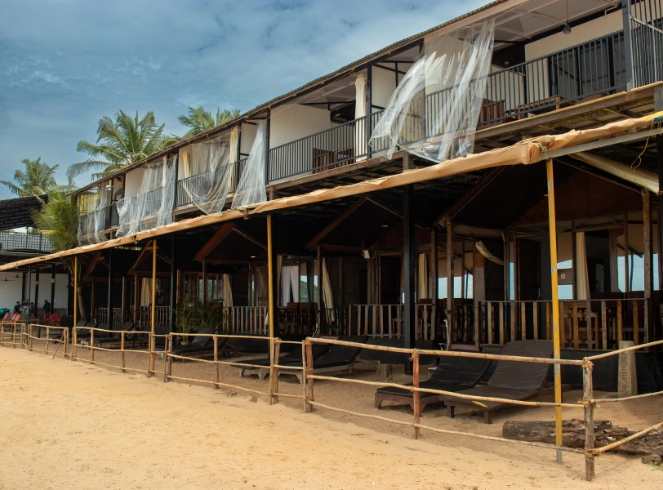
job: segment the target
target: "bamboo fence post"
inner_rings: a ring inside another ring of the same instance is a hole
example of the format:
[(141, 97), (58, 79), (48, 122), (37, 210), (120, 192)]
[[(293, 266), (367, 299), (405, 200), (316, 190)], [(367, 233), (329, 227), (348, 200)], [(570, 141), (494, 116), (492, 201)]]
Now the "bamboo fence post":
[(167, 339), (167, 346), (166, 344), (167, 349), (165, 353), (164, 363), (167, 367), (167, 381), (169, 381), (172, 374), (172, 367), (173, 361), (172, 352), (174, 344), (175, 338), (171, 332)]
[(535, 302), (532, 303), (533, 313), (533, 339), (538, 340), (539, 338), (539, 303), (535, 301)]
[(154, 367), (154, 332), (153, 330), (149, 333), (148, 342), (148, 366), (146, 375), (149, 379), (151, 377)]
[(28, 325), (28, 350), (31, 351), (32, 351), (33, 347), (32, 336), (32, 324)]
[(493, 303), (486, 301), (486, 314), (487, 318), (486, 322), (487, 334), (487, 340), (489, 345), (493, 345), (493, 330), (494, 332), (493, 325)]
[[(413, 393), (414, 425), (414, 435), (415, 439), (418, 439), (420, 430), (417, 426), (420, 422), (420, 395), (419, 391), (414, 391)], [(419, 377), (420, 365), (419, 352), (413, 351), (411, 356), (413, 364), (413, 387), (419, 388)]]
[(77, 348), (77, 327), (74, 325), (72, 328), (73, 335), (72, 338), (72, 355), (71, 360), (74, 361), (76, 360)]
[(121, 359), (122, 373), (126, 372), (125, 353), (125, 331), (123, 330), (119, 333), (121, 333), (120, 344)]
[(551, 334), (551, 304), (548, 302), (546, 302), (546, 313), (545, 311), (546, 319), (546, 340), (550, 340), (552, 339)]
[(593, 452), (595, 441), (594, 416), (594, 408), (595, 402), (593, 398), (593, 363), (586, 358), (583, 361), (583, 385), (584, 391), (583, 395), (585, 422), (585, 480), (592, 481), (595, 477), (595, 456)]
[(90, 350), (90, 356), (89, 358), (91, 363), (94, 363), (94, 329), (90, 329), (90, 342), (89, 346)]
[(276, 368), (278, 361), (280, 353), (280, 339), (274, 339), (273, 343), (272, 351), (272, 355), (270, 361), (270, 405), (274, 404), (278, 402), (278, 396), (274, 395), (278, 392), (278, 368)]
[(218, 359), (218, 338), (215, 334), (213, 338), (214, 344), (214, 353), (215, 375), (215, 386), (214, 384), (215, 389), (219, 389), (219, 376), (220, 378)]
[[(47, 331), (46, 340), (46, 345), (45, 352), (46, 354), (48, 353), (50, 334), (50, 327), (48, 326), (46, 326), (46, 333)], [(30, 341), (31, 340), (31, 336), (30, 334), (28, 340)], [(41, 329), (38, 330), (41, 331)], [(29, 332), (30, 333), (30, 329)]]
[(168, 382), (168, 360), (171, 358), (168, 356), (169, 350), (169, 344), (171, 340), (171, 334), (169, 333), (165, 341), (163, 373), (163, 382), (166, 383)]
[[(602, 327), (601, 331), (602, 347), (606, 351), (608, 347), (608, 338), (607, 333), (608, 329), (607, 316), (607, 312), (606, 301), (602, 299), (601, 304), (601, 321)], [(597, 339), (597, 345), (598, 343), (598, 337)]]
[[(307, 391), (307, 395), (305, 399), (308, 407), (307, 412), (313, 412), (313, 406), (309, 402), (314, 402), (314, 379), (308, 375), (306, 380), (308, 386)], [(313, 353), (312, 349), (313, 345), (310, 341), (306, 341), (306, 360), (307, 370), (308, 374), (313, 372)]]
[(303, 412), (306, 413), (310, 411), (309, 409), (310, 407), (307, 402), (308, 402), (308, 376), (307, 351), (307, 342), (308, 341), (304, 340), (301, 347), (302, 351), (302, 378), (303, 400)]

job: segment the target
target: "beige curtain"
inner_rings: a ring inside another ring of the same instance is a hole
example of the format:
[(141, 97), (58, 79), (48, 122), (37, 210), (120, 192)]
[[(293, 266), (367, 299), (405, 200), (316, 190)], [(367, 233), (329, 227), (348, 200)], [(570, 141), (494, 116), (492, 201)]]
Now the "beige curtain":
[(290, 299), (292, 290), (292, 302), (299, 302), (299, 294), (300, 290), (299, 277), (299, 265), (284, 266), (281, 271), (281, 300), (282, 306), (286, 306)]
[[(355, 81), (356, 96), (355, 107), (355, 119), (359, 119), (367, 115), (366, 98), (366, 81), (363, 73), (360, 73)], [(367, 128), (365, 119), (364, 124), (355, 124), (355, 155), (362, 155), (367, 153), (366, 143)], [(364, 156), (356, 159), (361, 162), (367, 158)]]
[(228, 274), (223, 274), (223, 305), (225, 307), (233, 307), (233, 298), (231, 286), (230, 275)]
[(230, 152), (229, 157), (229, 163), (236, 163), (238, 160), (238, 156), (239, 132), (239, 126), (236, 126), (231, 129), (230, 136), (229, 148)]
[(583, 232), (576, 232), (576, 260), (577, 264), (575, 265), (576, 283), (577, 300), (586, 300), (590, 299), (590, 288), (588, 274), (585, 233)]
[(151, 278), (142, 278), (141, 296), (140, 303), (141, 306), (150, 306), (152, 302), (151, 289)]
[[(324, 303), (324, 308), (329, 309), (334, 309), (333, 293), (330, 280), (328, 271), (324, 257), (322, 260), (322, 274), (321, 287), (323, 303)], [(334, 322), (335, 316), (333, 310), (331, 310), (329, 319)]]
[(177, 178), (180, 180), (191, 176), (190, 153), (190, 147), (183, 147), (185, 148), (180, 148), (179, 153), (179, 162), (178, 167), (182, 169), (182, 179)]
[(418, 274), (417, 301), (429, 297), (428, 278), (429, 274), (428, 265), (428, 254), (419, 254), (418, 267)]

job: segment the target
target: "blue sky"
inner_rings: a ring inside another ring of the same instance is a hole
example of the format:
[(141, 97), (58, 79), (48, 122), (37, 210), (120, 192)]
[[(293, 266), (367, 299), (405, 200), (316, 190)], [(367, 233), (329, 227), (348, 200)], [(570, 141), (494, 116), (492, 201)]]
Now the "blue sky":
[[(1, 0), (0, 43), (0, 179), (10, 180), (23, 158), (41, 159), (51, 165), (59, 164), (58, 178), (63, 181), (67, 165), (86, 159), (75, 150), (78, 140), (96, 141), (97, 121), (104, 115), (113, 116), (119, 108), (128, 113), (154, 111), (158, 123), (166, 125), (166, 133), (184, 134), (185, 130), (176, 119), (191, 106), (204, 105), (208, 110), (237, 108), (244, 111), (403, 38), (413, 35), (487, 3), (479, 0), (398, 1), (394, 0), (258, 1), (206, 1), (144, 0), (95, 2), (78, 0)], [(4, 188), (0, 190), (0, 199), (12, 197)]]

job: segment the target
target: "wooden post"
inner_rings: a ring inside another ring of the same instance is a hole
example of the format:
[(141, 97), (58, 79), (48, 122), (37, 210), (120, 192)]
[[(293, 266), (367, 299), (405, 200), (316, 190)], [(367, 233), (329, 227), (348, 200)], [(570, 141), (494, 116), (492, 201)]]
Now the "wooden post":
[(73, 295), (73, 310), (72, 343), (72, 350), (71, 361), (75, 360), (76, 348), (76, 328), (78, 317), (78, 258), (77, 254), (74, 258), (73, 273), (74, 276), (73, 281), (74, 282), (73, 286), (74, 290)]
[[(313, 361), (313, 357), (312, 344), (309, 340), (306, 343), (306, 364), (308, 373), (312, 373), (314, 368)], [(314, 379), (307, 376), (306, 379), (308, 385), (306, 401), (314, 401)], [(307, 412), (313, 412), (313, 406), (307, 403)]]
[(504, 345), (505, 341), (505, 334), (504, 311), (504, 302), (500, 302), (499, 305), (499, 341), (500, 345)]
[(202, 295), (203, 293), (202, 303), (203, 307), (207, 307), (208, 291), (208, 280), (207, 263), (205, 259), (203, 259), (202, 262), (202, 270), (203, 284), (203, 288)]
[[(557, 245), (554, 174), (552, 160), (546, 161), (548, 197), (549, 229), (550, 259), (551, 269), (552, 311), (552, 317), (554, 358), (559, 360), (561, 355), (560, 340), (559, 295), (558, 296)], [(562, 403), (561, 368), (560, 364), (554, 364), (554, 381), (555, 403)], [(562, 446), (562, 408), (558, 405), (555, 409), (556, 441), (556, 446)], [(562, 451), (557, 449), (557, 463), (562, 465)]]
[(447, 237), (446, 244), (447, 266), (447, 310), (446, 319), (447, 317), (449, 335), (448, 344), (452, 344), (454, 335), (454, 321), (455, 317), (454, 306), (454, 263), (453, 240), (453, 224), (450, 218), (447, 222)]
[(171, 338), (172, 331), (166, 338), (165, 344), (163, 372), (163, 381), (164, 383), (168, 382), (168, 375), (171, 373), (168, 373), (169, 358), (168, 353), (172, 350), (169, 348), (172, 337)]
[(121, 329), (120, 335), (121, 333), (121, 343), (120, 347), (121, 355), (121, 361), (122, 373), (126, 372), (125, 367), (126, 366), (125, 361), (125, 331)]
[(591, 362), (584, 358), (583, 365), (583, 385), (584, 391), (583, 395), (585, 422), (585, 480), (592, 481), (595, 477), (595, 472), (594, 455), (590, 452), (594, 448), (595, 440), (594, 417), (593, 381), (592, 374), (593, 366)]
[(437, 304), (438, 296), (438, 257), (437, 250), (438, 248), (437, 231), (433, 230), (431, 233), (431, 247), (429, 269), (429, 293), (433, 305)]
[(213, 338), (214, 346), (213, 344), (214, 351), (213, 356), (214, 354), (215, 374), (215, 383), (214, 387), (215, 389), (219, 389), (219, 384), (218, 386), (220, 375), (219, 371), (218, 354), (218, 337), (215, 335)]
[(156, 313), (156, 275), (157, 253), (157, 241), (156, 238), (153, 242), (152, 280), (151, 297), (151, 332), (153, 335), (155, 331)]
[(134, 322), (137, 326), (141, 324), (140, 311), (141, 305), (140, 307), (141, 289), (142, 284), (140, 283), (138, 274), (134, 274)]
[(572, 328), (573, 344), (573, 348), (578, 350), (579, 346), (579, 328), (578, 307), (577, 302), (573, 300), (572, 305), (572, 322), (573, 330)]
[[(416, 426), (420, 423), (420, 414), (421, 410), (420, 405), (420, 393), (414, 390), (413, 395), (414, 425), (415, 423), (414, 431), (414, 435), (415, 439), (419, 438), (420, 429)], [(419, 386), (419, 381), (420, 361), (418, 352), (412, 352), (413, 374), (413, 387), (418, 388)]]
[(617, 331), (616, 348), (618, 348), (619, 344), (623, 339), (623, 310), (622, 301), (618, 299), (617, 304)]
[(308, 373), (307, 355), (306, 348), (308, 341), (304, 340), (302, 343), (302, 353), (301, 351), (302, 359), (302, 378), (303, 400), (303, 412), (305, 413), (309, 412), (310, 407), (308, 404)]
[(113, 295), (113, 250), (111, 247), (108, 251), (108, 279), (107, 302), (107, 328), (112, 331), (113, 328), (113, 307), (112, 303)]
[(96, 283), (94, 278), (92, 278), (91, 286), (90, 305), (90, 322), (95, 321), (96, 319)]
[[(413, 214), (414, 198), (414, 185), (408, 185), (403, 188), (403, 228), (404, 232), (403, 239), (404, 303), (404, 329), (403, 333), (404, 337), (404, 348), (409, 349), (414, 348), (417, 335), (417, 325), (415, 317), (415, 273), (416, 251), (414, 229), (414, 218)], [(405, 367), (405, 374), (413, 374), (411, 362), (406, 362)]]
[(269, 325), (269, 334), (270, 342), (269, 346), (270, 358), (270, 405), (277, 401), (273, 395), (274, 391), (274, 383), (275, 373), (274, 364), (278, 362), (278, 358), (274, 357), (276, 353), (275, 332), (275, 322), (276, 316), (275, 312), (274, 289), (274, 266), (272, 226), (272, 215), (267, 215), (267, 235), (268, 257), (268, 285)]
[(644, 329), (643, 343), (649, 343), (653, 338), (652, 319), (651, 310), (652, 282), (653, 277), (652, 264), (652, 251), (651, 238), (652, 225), (650, 199), (650, 195), (648, 190), (642, 189), (643, 205), (643, 231), (644, 251), (643, 249), (644, 261), (643, 265), (644, 271), (644, 315), (643, 319)]
[(624, 234), (624, 259), (625, 257), (624, 266), (625, 283), (624, 292), (630, 292), (629, 269), (629, 240), (628, 219), (628, 215), (625, 214), (623, 217), (624, 222), (623, 226)]
[(91, 363), (94, 363), (95, 358), (94, 351), (95, 353), (94, 346), (94, 335), (95, 331), (94, 329), (90, 329), (90, 341), (89, 339), (90, 345), (89, 343), (90, 349), (90, 358)]
[(273, 347), (273, 351), (270, 357), (270, 405), (274, 404), (278, 402), (278, 385), (279, 371), (277, 367), (279, 361), (280, 353), (280, 345), (281, 345), (279, 341), (273, 340), (271, 343)]

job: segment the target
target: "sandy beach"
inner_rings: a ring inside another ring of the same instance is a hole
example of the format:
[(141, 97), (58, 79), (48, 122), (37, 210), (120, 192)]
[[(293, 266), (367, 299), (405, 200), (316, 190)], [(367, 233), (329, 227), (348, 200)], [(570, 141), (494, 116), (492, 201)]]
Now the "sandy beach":
[[(278, 404), (270, 406), (266, 397), (248, 395), (240, 391), (174, 382), (164, 384), (161, 376), (149, 377), (67, 360), (7, 347), (0, 348), (0, 413), (0, 489), (47, 488), (232, 488), (288, 489), (411, 488), (478, 489), (521, 488), (660, 488), (663, 484), (663, 469), (642, 464), (640, 458), (609, 454), (596, 459), (596, 482), (584, 482), (584, 460), (581, 455), (565, 454), (564, 465), (557, 465), (550, 450), (423, 432), (420, 440), (413, 440), (412, 428), (321, 410), (303, 414), (300, 400), (282, 398)], [(461, 410), (454, 420), (446, 418), (444, 409), (434, 408), (423, 412), (423, 424), (498, 436), (505, 420), (552, 420), (552, 411), (545, 408), (503, 410), (491, 425), (484, 425), (479, 414)], [(412, 420), (408, 407), (374, 409), (372, 387), (318, 381), (315, 389), (316, 399), (322, 403), (401, 420)], [(636, 430), (661, 421), (660, 399), (650, 398), (633, 403), (606, 404), (597, 410), (597, 417)], [(213, 379), (213, 366), (176, 362), (172, 374)], [(267, 381), (238, 377), (236, 368), (222, 367), (220, 380), (266, 391)], [(281, 380), (282, 393), (301, 393), (301, 387), (292, 376)], [(96, 359), (117, 362), (114, 353), (97, 353)], [(368, 371), (351, 375), (359, 378), (376, 379), (375, 373)], [(569, 392), (565, 401), (578, 400), (580, 392)], [(568, 410), (564, 418), (580, 417), (582, 412)], [(144, 359), (136, 353), (134, 363), (141, 365)], [(407, 379), (397, 372), (396, 381)]]

